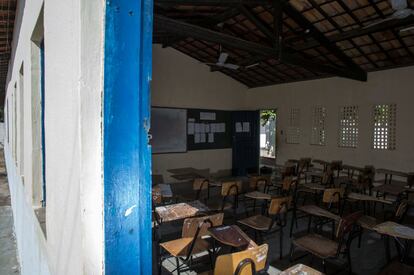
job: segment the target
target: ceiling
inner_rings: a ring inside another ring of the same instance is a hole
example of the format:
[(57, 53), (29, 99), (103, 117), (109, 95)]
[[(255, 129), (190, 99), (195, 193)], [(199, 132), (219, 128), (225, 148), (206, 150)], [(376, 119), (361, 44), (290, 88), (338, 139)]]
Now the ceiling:
[[(366, 82), (366, 72), (414, 65), (414, 28), (400, 33), (400, 30), (414, 25), (414, 14), (399, 20), (380, 21), (394, 13), (389, 0), (206, 0), (154, 0), (154, 28), (153, 41), (167, 47), (171, 47), (202, 62), (215, 64), (221, 51), (230, 54), (226, 62), (240, 65), (240, 69), (236, 70), (210, 65), (212, 71), (220, 71), (251, 88), (282, 83), (293, 82), (335, 76), (339, 76)], [(414, 8), (414, 0), (408, 0), (408, 8)]]
[(15, 17), (16, 5), (17, 0), (0, 0), (0, 103), (4, 102), (5, 89), (8, 67), (11, 51), (11, 43), (13, 36), (13, 30)]

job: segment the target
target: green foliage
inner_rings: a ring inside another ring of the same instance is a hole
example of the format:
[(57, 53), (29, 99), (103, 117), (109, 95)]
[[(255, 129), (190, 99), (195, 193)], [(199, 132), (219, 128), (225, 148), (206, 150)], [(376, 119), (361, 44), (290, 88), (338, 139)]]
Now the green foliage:
[(266, 123), (270, 120), (275, 120), (276, 118), (276, 110), (262, 110), (260, 114), (261, 124), (262, 126), (266, 125)]

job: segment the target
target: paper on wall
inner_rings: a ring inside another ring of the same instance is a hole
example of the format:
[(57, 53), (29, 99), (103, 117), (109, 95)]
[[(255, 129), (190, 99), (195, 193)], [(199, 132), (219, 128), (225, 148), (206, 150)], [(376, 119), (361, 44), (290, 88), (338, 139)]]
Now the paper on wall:
[(205, 124), (205, 132), (208, 133), (209, 133), (211, 129), (209, 128), (211, 128), (210, 125), (211, 124)]
[(188, 135), (193, 135), (195, 131), (194, 122), (190, 122), (189, 120), (188, 125)]
[(210, 143), (214, 143), (214, 133), (209, 133), (208, 136), (208, 142)]
[(236, 122), (235, 129), (236, 127), (236, 132), (238, 133), (243, 132), (243, 130), (242, 123), (240, 122)]
[(195, 133), (194, 138), (194, 143), (196, 144), (201, 142), (201, 134), (199, 133)]
[(206, 141), (206, 134), (205, 133), (201, 133), (200, 136), (200, 141), (201, 143), (205, 143)]
[(243, 132), (250, 132), (250, 123), (248, 122), (243, 122)]
[(219, 133), (224, 133), (225, 131), (225, 123), (219, 123), (217, 124), (216, 125), (216, 132)]
[(211, 124), (210, 125), (210, 131), (211, 133), (215, 133), (216, 131), (216, 125), (218, 124), (213, 123)]
[(200, 120), (216, 120), (216, 113), (214, 112), (200, 112)]
[(196, 135), (198, 133), (200, 133), (200, 124), (199, 123), (195, 123), (194, 126)]

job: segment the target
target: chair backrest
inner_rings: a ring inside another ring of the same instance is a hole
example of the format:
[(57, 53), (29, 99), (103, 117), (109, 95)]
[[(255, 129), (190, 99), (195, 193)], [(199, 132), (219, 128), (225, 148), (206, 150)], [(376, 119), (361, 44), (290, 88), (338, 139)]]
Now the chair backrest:
[(197, 190), (203, 190), (208, 189), (209, 180), (204, 178), (195, 178), (193, 182), (193, 190), (199, 191)]
[[(209, 234), (207, 230), (212, 226), (218, 226), (222, 225), (223, 221), (224, 214), (222, 213), (212, 215), (199, 217), (189, 218), (185, 219), (183, 223), (182, 232), (182, 236), (183, 238), (190, 237), (201, 237)], [(197, 230), (200, 225), (201, 225), (200, 232), (199, 230), (198, 236), (194, 236), (197, 234)], [(208, 222), (206, 221), (211, 221), (212, 225)]]
[(293, 179), (293, 177), (285, 177), (282, 181), (282, 191), (286, 193), (288, 193), (294, 189), (296, 187), (297, 181), (296, 179)]
[(161, 204), (162, 202), (161, 188), (158, 186), (154, 186), (152, 189), (152, 202), (154, 205)]
[(327, 185), (331, 184), (333, 179), (333, 170), (332, 170), (330, 165), (328, 165), (326, 170), (323, 172), (321, 182), (322, 184)]
[(339, 240), (343, 239), (344, 236), (352, 230), (354, 224), (363, 216), (363, 212), (362, 211), (358, 211), (350, 214), (340, 219), (336, 232), (336, 238)]
[(311, 158), (302, 158), (299, 160), (298, 167), (298, 173), (300, 173), (304, 172), (308, 170), (311, 163)]
[(242, 187), (242, 185), (241, 181), (227, 181), (229, 182), (224, 182), (222, 183), (221, 194), (223, 196), (234, 195), (239, 195)]
[(343, 198), (345, 191), (345, 189), (343, 188), (329, 188), (324, 190), (322, 201), (325, 203), (337, 203)]
[(264, 188), (269, 184), (270, 178), (269, 176), (251, 176), (249, 180), (249, 185), (250, 189), (252, 189), (256, 190), (260, 188)]
[(285, 213), (289, 208), (292, 200), (292, 197), (288, 196), (290, 197), (283, 197), (273, 198), (270, 203), (268, 211), (269, 216), (270, 215), (276, 215), (281, 213)]
[[(241, 275), (250, 275), (254, 274), (258, 271), (262, 270), (266, 267), (266, 263), (268, 252), (268, 247), (267, 243), (257, 247), (242, 251), (230, 254), (223, 255), (219, 256), (216, 260), (214, 271), (214, 275), (234, 275), (232, 274)], [(246, 261), (246, 259), (251, 259), (254, 264), (254, 270), (252, 273), (252, 265), (250, 260)], [(239, 266), (243, 266), (238, 270), (237, 270)], [(245, 262), (248, 264), (243, 265), (243, 262)]]
[(400, 202), (397, 208), (395, 213), (394, 220), (397, 222), (401, 222), (408, 208), (408, 202), (405, 200), (404, 200)]

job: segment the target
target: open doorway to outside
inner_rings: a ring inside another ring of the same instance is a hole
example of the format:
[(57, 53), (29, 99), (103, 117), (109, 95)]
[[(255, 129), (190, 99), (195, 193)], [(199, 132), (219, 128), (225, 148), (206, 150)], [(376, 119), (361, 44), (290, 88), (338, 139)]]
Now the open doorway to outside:
[(268, 109), (260, 111), (260, 166), (274, 166), (276, 163), (276, 154), (277, 150), (276, 145), (276, 131), (277, 113), (276, 109)]

